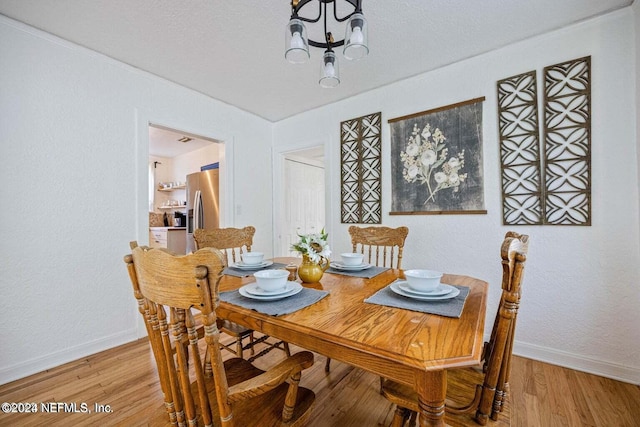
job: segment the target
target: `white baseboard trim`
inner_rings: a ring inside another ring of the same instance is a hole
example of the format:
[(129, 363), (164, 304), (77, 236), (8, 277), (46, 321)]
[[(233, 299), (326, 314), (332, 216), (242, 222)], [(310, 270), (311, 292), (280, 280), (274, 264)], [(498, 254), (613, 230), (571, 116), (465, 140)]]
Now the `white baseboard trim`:
[(128, 330), (90, 342), (85, 343), (23, 362), (7, 367), (0, 368), (0, 384), (5, 384), (15, 380), (20, 379), (39, 372), (56, 367), (61, 365), (135, 340), (138, 338), (137, 330), (133, 328)]
[(526, 343), (516, 341), (514, 343), (514, 349), (513, 354), (527, 358), (565, 367), (576, 370), (629, 383), (636, 385), (640, 385), (640, 369), (588, 358), (580, 355)]

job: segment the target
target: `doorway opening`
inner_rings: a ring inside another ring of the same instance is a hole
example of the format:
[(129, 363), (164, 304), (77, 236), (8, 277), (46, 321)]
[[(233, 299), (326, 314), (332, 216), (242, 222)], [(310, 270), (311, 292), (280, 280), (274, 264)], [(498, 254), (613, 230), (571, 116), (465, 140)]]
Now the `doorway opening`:
[[(186, 177), (207, 168), (219, 168), (224, 148), (224, 144), (213, 139), (150, 123), (148, 127), (149, 137), (149, 157), (148, 161), (149, 179), (148, 193), (149, 197), (149, 247), (163, 247), (182, 254), (188, 252), (187, 236), (188, 200), (190, 196)], [(219, 205), (219, 200), (215, 200), (216, 211)]]
[(324, 146), (317, 146), (306, 149), (284, 153), (282, 165), (282, 212), (276, 217), (279, 224), (279, 244), (278, 256), (295, 256), (296, 254), (290, 250), (292, 244), (296, 243), (299, 239), (298, 234), (319, 233), (325, 225), (325, 173)]

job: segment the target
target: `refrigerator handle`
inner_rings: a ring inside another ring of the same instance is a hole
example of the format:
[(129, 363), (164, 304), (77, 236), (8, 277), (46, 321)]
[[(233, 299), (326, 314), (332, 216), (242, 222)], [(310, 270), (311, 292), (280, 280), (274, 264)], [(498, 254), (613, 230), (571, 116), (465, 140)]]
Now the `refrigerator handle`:
[(195, 191), (194, 200), (194, 231), (199, 228), (201, 228), (201, 223), (200, 225), (201, 219), (201, 194), (200, 190)]

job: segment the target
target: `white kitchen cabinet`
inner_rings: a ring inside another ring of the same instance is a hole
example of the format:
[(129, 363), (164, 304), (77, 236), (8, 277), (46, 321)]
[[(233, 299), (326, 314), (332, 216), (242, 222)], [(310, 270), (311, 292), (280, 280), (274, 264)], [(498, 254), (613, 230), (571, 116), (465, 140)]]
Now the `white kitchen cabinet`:
[(149, 232), (149, 246), (153, 248), (165, 248), (177, 254), (186, 254), (186, 231), (185, 227), (150, 227)]

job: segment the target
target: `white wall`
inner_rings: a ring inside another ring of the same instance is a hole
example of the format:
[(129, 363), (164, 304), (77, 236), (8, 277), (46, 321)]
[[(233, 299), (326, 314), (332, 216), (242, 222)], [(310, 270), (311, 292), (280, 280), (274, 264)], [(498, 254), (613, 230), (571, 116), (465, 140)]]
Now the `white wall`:
[[(637, 108), (633, 87), (635, 75), (633, 14), (630, 8), (609, 15), (510, 46), (276, 123), (274, 129), (274, 151), (308, 144), (308, 135), (328, 142), (326, 164), (332, 165), (329, 188), (333, 209), (328, 210), (327, 226), (334, 254), (350, 247), (346, 224), (340, 224), (339, 125), (341, 121), (381, 111), (383, 116), (383, 212), (390, 211), (390, 141), (388, 119), (402, 116), (482, 96), (486, 97), (483, 109), (485, 196), (487, 215), (383, 216), (383, 224), (390, 226), (407, 225), (410, 229), (404, 252), (403, 268), (424, 267), (483, 278), (491, 284), (488, 329), (499, 298), (501, 273), (499, 247), (505, 232), (510, 229), (532, 236), (518, 325), (516, 353), (634, 382), (640, 384), (640, 270), (638, 218), (638, 161), (635, 128)], [(588, 55), (592, 56), (592, 209), (592, 227), (544, 226), (503, 226), (496, 102), (496, 82), (500, 79), (535, 69), (540, 77), (543, 67)], [(276, 204), (274, 215), (281, 215)]]
[[(635, 57), (635, 64), (636, 68), (635, 81), (636, 105), (640, 106), (640, 1), (637, 0), (632, 3), (632, 9), (634, 14), (635, 40), (635, 46), (633, 50)], [(640, 111), (636, 111), (636, 137), (638, 152), (638, 167), (639, 171), (637, 179), (638, 181), (638, 191), (640, 194), (640, 119), (637, 115), (640, 114)], [(640, 223), (640, 214), (638, 220)], [(640, 110), (640, 107), (637, 109)]]
[(271, 171), (269, 159), (272, 123), (14, 21), (0, 15), (0, 159), (0, 194), (4, 219), (0, 224), (2, 272), (0, 276), (0, 343), (0, 384), (137, 338), (137, 310), (123, 260), (131, 241), (148, 242), (148, 199), (147, 176), (149, 122), (224, 141), (228, 208), (224, 223), (229, 226), (251, 224), (257, 228), (256, 247), (269, 248), (272, 240), (272, 220), (270, 212)]

